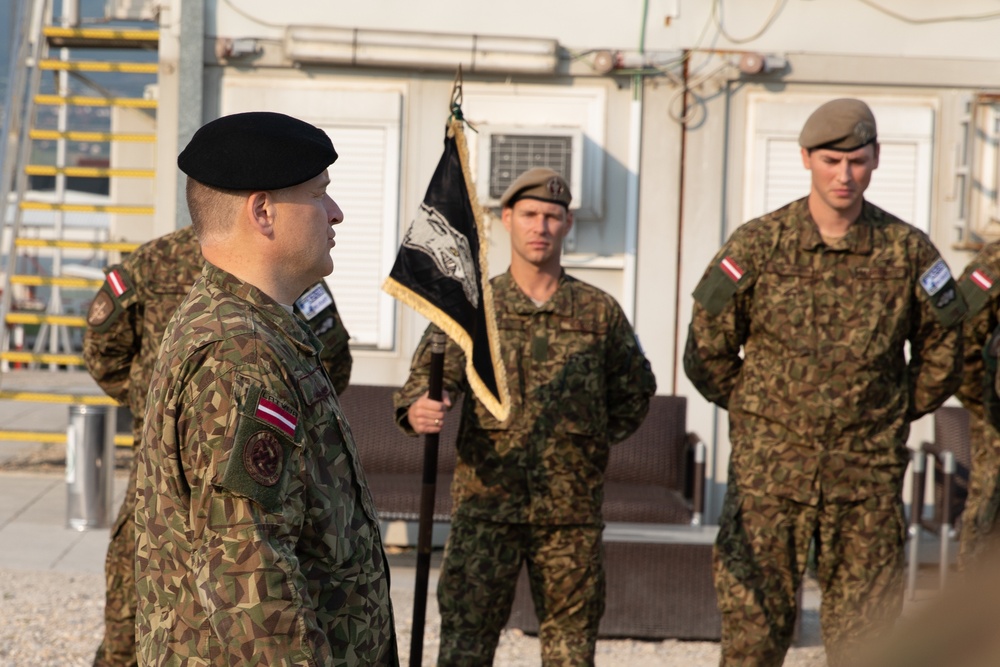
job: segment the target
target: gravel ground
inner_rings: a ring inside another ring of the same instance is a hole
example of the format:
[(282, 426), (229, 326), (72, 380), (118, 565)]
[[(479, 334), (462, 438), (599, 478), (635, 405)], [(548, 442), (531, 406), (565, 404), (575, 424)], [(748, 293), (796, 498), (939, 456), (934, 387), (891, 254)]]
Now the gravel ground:
[[(4, 667), (72, 667), (89, 665), (102, 634), (103, 578), (95, 574), (69, 574), (49, 571), (39, 572), (0, 570), (0, 664)], [(711, 642), (602, 640), (598, 643), (596, 663), (598, 667), (659, 667), (665, 665), (692, 667), (713, 667), (719, 663), (719, 645)], [(504, 632), (494, 663), (501, 667), (536, 667), (540, 665), (538, 639), (515, 630)], [(393, 594), (401, 656), (409, 656), (413, 591), (398, 591)], [(424, 637), (423, 665), (433, 665), (437, 654), (439, 639), (439, 620), (435, 603), (430, 600)], [(785, 664), (790, 667), (823, 667), (825, 662), (822, 646), (798, 646), (791, 650)], [(803, 643), (816, 643), (808, 626), (816, 621), (807, 617), (803, 626)]]

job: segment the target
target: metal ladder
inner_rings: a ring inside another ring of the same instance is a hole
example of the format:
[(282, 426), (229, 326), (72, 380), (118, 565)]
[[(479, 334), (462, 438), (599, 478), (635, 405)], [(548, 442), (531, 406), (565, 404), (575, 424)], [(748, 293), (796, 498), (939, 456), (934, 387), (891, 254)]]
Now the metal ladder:
[[(114, 158), (116, 144), (155, 141), (155, 132), (116, 132), (113, 125), (114, 108), (138, 109), (151, 115), (158, 104), (155, 99), (114, 95), (93, 77), (113, 73), (142, 76), (138, 83), (154, 83), (159, 64), (147, 54), (157, 51), (158, 30), (83, 25), (79, 17), (78, 0), (63, 0), (62, 15), (55, 24), (51, 0), (17, 0), (17, 26), (0, 150), (0, 216), (3, 223), (5, 262), (0, 310), (0, 378), (24, 368), (46, 367), (53, 372), (73, 372), (84, 364), (70, 333), (80, 338), (86, 323), (83, 312), (67, 308), (67, 292), (88, 300), (104, 281), (99, 269), (117, 254), (130, 252), (140, 244), (109, 240), (110, 222), (90, 228), (72, 216), (152, 216), (152, 206), (102, 201), (83, 201), (67, 187), (68, 179), (153, 179), (154, 169), (70, 164), (74, 150), (87, 145)], [(0, 390), (0, 400), (113, 405), (114, 401), (103, 395)], [(107, 127), (78, 128), (75, 109), (106, 110)], [(65, 434), (0, 431), (0, 439), (51, 442), (65, 441)], [(31, 177), (51, 177), (55, 183), (51, 194), (31, 190)], [(23, 350), (25, 330), (37, 327), (33, 349)], [(85, 265), (72, 265), (71, 259), (88, 254)], [(42, 74), (52, 73), (54, 80), (47, 83)], [(50, 217), (46, 224), (40, 224), (36, 216)], [(116, 54), (115, 63), (106, 58), (108, 51)], [(55, 156), (43, 161), (45, 149)]]

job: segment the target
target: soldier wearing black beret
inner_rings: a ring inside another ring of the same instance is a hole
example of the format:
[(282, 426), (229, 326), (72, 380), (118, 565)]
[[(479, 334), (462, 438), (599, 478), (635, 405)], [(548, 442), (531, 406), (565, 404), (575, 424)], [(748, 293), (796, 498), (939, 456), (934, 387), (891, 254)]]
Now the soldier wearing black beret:
[(603, 477), (611, 446), (628, 437), (642, 422), (657, 384), (625, 313), (609, 294), (567, 275), (561, 265), (562, 243), (573, 225), (572, 194), (564, 176), (548, 168), (532, 168), (519, 175), (501, 196), (502, 222), (509, 234), (512, 254), (509, 270), (491, 280), (499, 331), (500, 357), (506, 360), (506, 373), (514, 394), (509, 419), (499, 424), (469, 389), (462, 350), (450, 340), (446, 348), (443, 381), (445, 401), (427, 398), (429, 342), (436, 326), (429, 327), (414, 356), (409, 379), (395, 397), (396, 421), (407, 434), (440, 433), (450, 402), (448, 395), (464, 395), (453, 496), (455, 508), (436, 593), (442, 621), (438, 666), (489, 665), (510, 612), (519, 571), (526, 562), (531, 590), (539, 612), (542, 665), (593, 665), (598, 628), (605, 604), (605, 577), (601, 553)]
[[(168, 322), (201, 274), (204, 260), (194, 228), (189, 225), (142, 245), (120, 263), (106, 268), (107, 279), (92, 300), (88, 313), (83, 356), (88, 371), (105, 393), (128, 407), (133, 417), (133, 453), (140, 452), (150, 378), (159, 353), (159, 346)], [(181, 158), (183, 168), (214, 187), (279, 187), (306, 179), (324, 169), (330, 161), (330, 139), (316, 129), (284, 116), (269, 114), (244, 114), (205, 127), (197, 142), (193, 142)], [(136, 664), (135, 528), (135, 489), (139, 456), (133, 455), (129, 486), (114, 526), (105, 559), (106, 592), (104, 637), (96, 653), (95, 667), (129, 667)], [(296, 315), (306, 322), (322, 342), (321, 359), (338, 394), (348, 386), (352, 363), (349, 338), (328, 287), (321, 279), (296, 301)], [(204, 140), (226, 127), (226, 123), (244, 123), (254, 127), (270, 127), (272, 133), (257, 138), (254, 154), (226, 165), (226, 145)], [(266, 163), (246, 168), (261, 150), (273, 154), (288, 153), (287, 139), (279, 129), (283, 123), (315, 149), (300, 161), (286, 158), (288, 169), (274, 173)]]
[[(292, 311), (297, 297), (333, 270), (334, 227), (344, 215), (327, 191), (337, 153), (325, 131), (282, 113), (253, 112), (222, 117), (199, 129), (177, 160), (187, 179), (187, 200), (206, 266), (166, 328), (151, 379), (139, 465), (136, 516), (137, 651), (140, 665), (207, 664), (398, 665), (387, 566), (376, 512), (355, 446), (330, 378), (321, 363), (319, 338)], [(314, 292), (306, 305), (313, 312), (323, 311), (328, 293)]]
[(910, 423), (940, 406), (961, 382), (961, 324), (966, 304), (943, 259), (926, 234), (864, 199), (880, 155), (875, 118), (865, 102), (844, 97), (823, 104), (808, 117), (799, 136), (802, 165), (811, 173), (809, 195), (741, 226), (712, 260), (696, 289), (684, 361), (686, 374), (705, 397), (729, 412), (732, 456), (713, 561), (722, 624), (722, 665), (780, 665), (791, 641), (797, 612), (796, 598), (810, 553), (814, 553), (822, 601), (822, 632), (830, 667), (853, 664), (851, 655), (870, 634), (885, 631), (902, 611), (905, 534), (901, 490), (908, 459), (906, 441)]

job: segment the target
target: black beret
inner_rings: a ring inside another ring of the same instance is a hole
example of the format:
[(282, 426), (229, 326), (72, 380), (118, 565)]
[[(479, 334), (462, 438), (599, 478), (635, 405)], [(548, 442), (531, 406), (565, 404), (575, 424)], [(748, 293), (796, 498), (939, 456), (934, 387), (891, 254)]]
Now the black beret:
[(324, 131), (308, 123), (284, 114), (269, 112), (248, 112), (224, 116), (208, 123), (201, 127), (178, 157), (177, 164), (181, 171), (196, 181), (216, 188), (232, 190), (273, 190), (300, 184), (317, 176), (336, 160), (338, 156), (330, 139)]
[(540, 167), (536, 167), (528, 170), (521, 174), (506, 190), (501, 197), (500, 204), (504, 208), (513, 206), (518, 200), (528, 198), (559, 204), (568, 209), (572, 200), (572, 196), (568, 184), (559, 173), (551, 169)]
[(823, 148), (841, 151), (852, 151), (876, 140), (877, 136), (875, 118), (867, 104), (860, 100), (851, 98), (841, 98), (827, 102), (816, 109), (805, 122), (799, 137), (800, 146), (808, 150)]

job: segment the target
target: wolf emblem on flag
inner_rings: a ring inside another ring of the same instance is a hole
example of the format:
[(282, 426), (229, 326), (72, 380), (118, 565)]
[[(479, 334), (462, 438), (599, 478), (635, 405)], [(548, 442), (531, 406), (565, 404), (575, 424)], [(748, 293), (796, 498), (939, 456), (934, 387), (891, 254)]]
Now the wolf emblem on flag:
[(486, 408), (500, 421), (507, 419), (510, 401), (505, 368), (501, 361), (492, 292), (487, 275), (486, 250), (488, 246), (481, 220), (482, 214), (467, 166), (467, 149), (461, 121), (453, 119), (446, 133), (444, 150), (424, 197), (399, 249), (396, 261), (383, 285), (383, 289), (439, 326), (466, 354), (467, 376), (470, 386)]
[(435, 207), (422, 203), (403, 241), (403, 246), (420, 251), (432, 258), (440, 273), (461, 283), (465, 296), (475, 309), (479, 307), (479, 294), (476, 282), (476, 270), (468, 239), (452, 226), (448, 220)]

